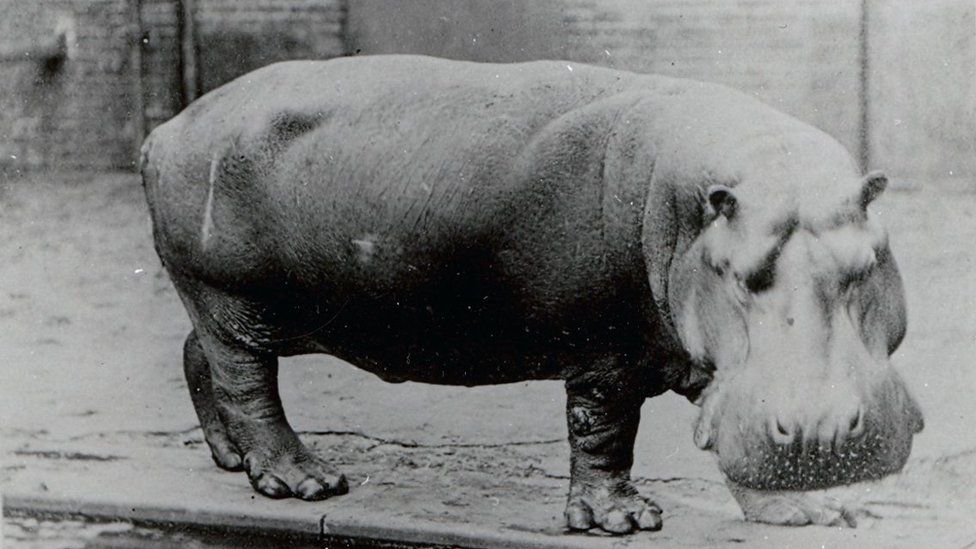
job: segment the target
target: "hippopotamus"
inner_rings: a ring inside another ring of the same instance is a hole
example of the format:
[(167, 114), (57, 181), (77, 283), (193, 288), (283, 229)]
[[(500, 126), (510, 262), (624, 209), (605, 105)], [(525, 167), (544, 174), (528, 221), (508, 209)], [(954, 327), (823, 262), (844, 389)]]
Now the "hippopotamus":
[[(209, 92), (149, 135), (142, 149), (142, 170), (156, 250), (193, 324), (182, 351), (190, 395), (215, 463), (226, 470), (245, 471), (255, 491), (268, 497), (318, 500), (347, 492), (349, 483), (337, 468), (305, 447), (286, 419), (276, 381), (279, 356), (327, 353), (387, 380), (470, 386), (532, 380), (565, 380), (571, 474), (565, 517), (569, 530), (599, 529), (618, 534), (662, 527), (661, 508), (640, 494), (629, 478), (641, 406), (645, 399), (673, 390), (701, 407), (693, 437), (699, 448), (711, 451), (733, 490), (754, 494), (801, 493), (885, 476), (900, 470), (922, 425), (922, 413), (889, 360), (906, 331), (903, 285), (884, 229), (869, 207), (888, 182), (880, 172), (863, 173), (844, 147), (820, 130), (724, 86), (558, 61), (488, 64), (409, 56), (360, 56), (321, 61), (290, 61), (267, 66)], [(746, 518), (785, 523), (817, 522), (801, 505), (785, 513), (746, 512)]]

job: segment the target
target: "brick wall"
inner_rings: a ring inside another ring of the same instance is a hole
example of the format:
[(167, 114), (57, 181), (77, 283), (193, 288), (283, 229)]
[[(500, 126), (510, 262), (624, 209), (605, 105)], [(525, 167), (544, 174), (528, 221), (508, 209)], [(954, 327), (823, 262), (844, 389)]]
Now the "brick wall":
[(948, 178), (963, 179), (962, 184), (976, 190), (976, 49), (976, 3), (971, 0), (886, 0), (870, 2), (869, 23), (869, 131), (872, 163), (919, 185)]
[(212, 89), (240, 75), (275, 61), (306, 58), (330, 58), (345, 54), (343, 27), (345, 16), (345, 2), (338, 0), (196, 0), (196, 22), (200, 55), (200, 81), (203, 92)]
[(860, 0), (854, 0), (757, 0), (749, 1), (679, 0), (648, 2), (637, 0), (565, 0), (564, 22), (568, 38), (560, 48), (565, 57), (632, 70), (719, 82), (750, 93), (764, 101), (827, 131), (857, 154), (860, 144), (860, 77), (859, 56)]
[(856, 153), (859, 147), (859, 34), (860, 0), (821, 2), (817, 0), (542, 0), (533, 3), (516, 0), (497, 0), (487, 3), (475, 0), (390, 2), (383, 0), (358, 0), (349, 5), (349, 48), (365, 53), (413, 52), (454, 58), (503, 61), (557, 58), (724, 83), (748, 92), (831, 133)]
[[(897, 179), (976, 178), (976, 5), (970, 0), (833, 0), (490, 0), (194, 0), (200, 88), (205, 91), (266, 63), (293, 58), (328, 58), (336, 55), (409, 52), (483, 61), (511, 61), (558, 58), (727, 83), (828, 131), (857, 154), (863, 145), (871, 167), (882, 167)], [(0, 167), (133, 168), (141, 132), (171, 117), (182, 108), (178, 0), (0, 0)], [(861, 55), (862, 7), (867, 11), (867, 57)], [(861, 73), (867, 66), (867, 110), (862, 105)], [(67, 57), (52, 61), (51, 53), (64, 50)], [(862, 124), (868, 128), (867, 140), (860, 135)]]
[[(131, 168), (138, 126), (135, 83), (131, 76), (131, 44), (136, 40), (129, 1), (121, 0), (46, 0), (42, 2), (27, 2), (20, 0), (0, 0), (0, 100), (0, 165), (18, 167), (44, 167), (112, 169)], [(59, 61), (48, 57), (54, 36), (64, 35), (66, 57)]]
[[(344, 4), (339, 0), (194, 0), (193, 5), (193, 30), (199, 57), (197, 63), (199, 91), (206, 92), (240, 75), (275, 61), (300, 58), (330, 58), (344, 54), (343, 30)], [(143, 56), (143, 79), (147, 131), (181, 111), (183, 98), (179, 25), (181, 5), (175, 0), (142, 0)]]
[(173, 116), (182, 109), (180, 42), (178, 23), (179, 4), (173, 0), (141, 0), (142, 54), (142, 85), (144, 101), (146, 132)]
[[(142, 133), (175, 115), (182, 107), (178, 0), (0, 0), (0, 119), (0, 168), (134, 169)], [(203, 91), (270, 62), (295, 58), (328, 58), (343, 54), (344, 0), (197, 0), (195, 18), (200, 55), (199, 74)], [(59, 34), (67, 35), (67, 58), (51, 62), (47, 57), (57, 51)]]
[[(464, 59), (507, 62), (543, 58), (560, 58), (644, 72), (653, 72), (724, 83), (747, 92), (830, 133), (873, 168), (884, 168), (896, 181), (959, 178), (970, 188), (976, 187), (976, 4), (971, 0), (833, 0), (589, 0), (492, 0), (412, 0), (408, 2), (357, 0), (349, 5), (347, 34), (350, 51), (364, 54), (409, 52)], [(866, 29), (867, 56), (862, 54), (862, 33)], [(862, 89), (862, 72), (867, 76), (866, 90)]]

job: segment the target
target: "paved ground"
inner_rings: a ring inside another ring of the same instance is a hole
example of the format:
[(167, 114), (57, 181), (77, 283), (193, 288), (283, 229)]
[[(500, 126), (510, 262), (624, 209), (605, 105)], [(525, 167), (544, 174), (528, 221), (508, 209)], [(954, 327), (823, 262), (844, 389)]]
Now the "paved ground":
[[(281, 384), (287, 411), (305, 439), (341, 464), (355, 486), (349, 496), (317, 504), (253, 499), (243, 476), (218, 472), (209, 464), (182, 377), (180, 355), (188, 321), (152, 250), (147, 216), (135, 176), (78, 174), (11, 179), (0, 184), (0, 434), (3, 444), (2, 487), (7, 503), (33, 501), (39, 505), (87, 505), (111, 515), (113, 503), (126, 502), (134, 519), (142, 512), (185, 512), (182, 516), (317, 529), (322, 516), (333, 533), (355, 534), (385, 528), (389, 535), (462, 542), (478, 539), (557, 546), (639, 546), (655, 540), (674, 546), (768, 545), (773, 546), (963, 546), (976, 540), (968, 512), (976, 506), (976, 398), (976, 368), (976, 268), (972, 243), (976, 238), (976, 195), (956, 191), (940, 194), (930, 189), (889, 192), (875, 206), (889, 227), (908, 290), (910, 328), (895, 362), (920, 401), (927, 422), (903, 476), (838, 492), (836, 496), (860, 502), (878, 518), (864, 520), (857, 530), (771, 528), (744, 523), (710, 456), (693, 448), (690, 426), (697, 410), (678, 396), (666, 395), (645, 403), (635, 470), (642, 489), (665, 507), (665, 530), (628, 539), (562, 535), (560, 521), (568, 470), (561, 385), (549, 381), (472, 389), (386, 383), (327, 356), (283, 360)], [(7, 521), (5, 536), (26, 546), (43, 546), (47, 538), (83, 543), (101, 531), (88, 525), (24, 523)]]

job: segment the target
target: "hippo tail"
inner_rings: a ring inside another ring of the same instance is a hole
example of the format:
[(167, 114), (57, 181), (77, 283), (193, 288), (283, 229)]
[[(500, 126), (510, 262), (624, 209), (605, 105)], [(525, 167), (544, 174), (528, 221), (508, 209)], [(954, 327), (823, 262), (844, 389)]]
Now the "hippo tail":
[(159, 151), (155, 130), (144, 140), (140, 149), (139, 168), (144, 192), (150, 216), (154, 243), (157, 253), (165, 265), (164, 255), (160, 253), (160, 245), (164, 237), (161, 225), (161, 218), (159, 188), (160, 181), (159, 158)]
[(154, 214), (156, 201), (155, 199), (159, 176), (158, 170), (152, 157), (152, 153), (154, 138), (154, 133), (150, 133), (143, 142), (140, 149), (139, 168), (143, 188), (149, 208), (151, 214)]

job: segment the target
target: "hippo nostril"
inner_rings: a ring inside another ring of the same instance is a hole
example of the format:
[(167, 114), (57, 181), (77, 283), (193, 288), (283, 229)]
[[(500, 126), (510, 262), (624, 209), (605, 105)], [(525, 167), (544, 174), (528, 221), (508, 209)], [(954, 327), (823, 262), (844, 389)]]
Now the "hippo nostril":
[(858, 435), (863, 424), (863, 419), (861, 410), (858, 410), (856, 414), (851, 418), (849, 425), (849, 433), (852, 435)]
[(790, 420), (790, 417), (780, 417), (772, 415), (767, 418), (766, 429), (767, 436), (772, 443), (781, 446), (790, 446), (794, 444), (800, 433), (799, 425)]
[(794, 441), (794, 430), (789, 423), (784, 424), (780, 419), (776, 418), (771, 421), (770, 430), (771, 437), (774, 442), (780, 445), (791, 445)]

